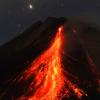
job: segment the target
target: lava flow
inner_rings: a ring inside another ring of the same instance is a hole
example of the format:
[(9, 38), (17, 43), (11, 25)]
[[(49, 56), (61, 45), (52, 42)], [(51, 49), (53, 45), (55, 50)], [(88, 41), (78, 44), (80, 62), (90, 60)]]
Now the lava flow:
[(88, 95), (85, 92), (73, 83), (64, 75), (64, 71), (63, 67), (61, 54), (62, 54), (63, 36), (63, 27), (61, 26), (58, 30), (55, 37), (54, 41), (50, 47), (50, 48), (46, 50), (46, 51), (34, 60), (31, 65), (23, 74), (20, 78), (19, 81), (23, 80), (27, 81), (31, 78), (32, 80), (29, 86), (28, 87), (26, 94), (25, 94), (18, 98), (18, 100), (50, 100), (60, 100), (65, 97), (70, 97), (71, 95), (75, 95), (79, 98), (80, 98), (84, 95)]

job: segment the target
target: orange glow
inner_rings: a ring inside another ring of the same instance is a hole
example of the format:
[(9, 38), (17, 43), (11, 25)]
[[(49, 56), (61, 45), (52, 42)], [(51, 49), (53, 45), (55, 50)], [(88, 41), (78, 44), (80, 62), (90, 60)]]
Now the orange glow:
[(34, 78), (30, 85), (29, 86), (28, 90), (26, 91), (29, 95), (30, 92), (32, 94), (28, 96), (25, 95), (21, 96), (18, 100), (50, 100), (60, 100), (65, 97), (70, 97), (70, 94), (76, 95), (79, 99), (80, 98), (84, 95), (88, 95), (86, 93), (73, 83), (66, 77), (64, 75), (64, 71), (62, 63), (62, 53), (63, 37), (63, 27), (60, 27), (57, 32), (55, 37), (54, 41), (49, 49), (48, 49), (42, 54), (32, 62), (31, 66), (23, 73), (26, 81), (31, 77), (34, 76)]

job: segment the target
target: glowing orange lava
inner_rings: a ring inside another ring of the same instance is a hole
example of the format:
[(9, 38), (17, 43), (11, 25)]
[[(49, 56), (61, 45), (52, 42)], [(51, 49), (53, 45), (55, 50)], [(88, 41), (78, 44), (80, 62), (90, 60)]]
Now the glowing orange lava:
[[(33, 61), (30, 67), (23, 73), (24, 75), (24, 79), (27, 80), (31, 77), (34, 77), (31, 79), (33, 79), (30, 85), (29, 86), (28, 90), (26, 92), (32, 95), (24, 95), (17, 99), (20, 100), (52, 100), (60, 100), (64, 97), (70, 97), (70, 94), (76, 95), (79, 99), (80, 98), (84, 95), (87, 95), (83, 90), (79, 89), (80, 88), (73, 83), (64, 75), (64, 71), (61, 58), (62, 58), (61, 56), (63, 40), (63, 27), (60, 27), (57, 32), (54, 41), (50, 47), (50, 48), (46, 50), (46, 51)], [(21, 78), (20, 79), (21, 81)]]

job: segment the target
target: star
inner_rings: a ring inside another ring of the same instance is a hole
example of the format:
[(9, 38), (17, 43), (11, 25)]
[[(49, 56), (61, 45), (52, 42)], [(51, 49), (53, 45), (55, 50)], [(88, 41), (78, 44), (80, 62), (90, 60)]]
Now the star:
[(29, 8), (32, 9), (33, 7), (33, 5), (31, 4), (29, 4)]

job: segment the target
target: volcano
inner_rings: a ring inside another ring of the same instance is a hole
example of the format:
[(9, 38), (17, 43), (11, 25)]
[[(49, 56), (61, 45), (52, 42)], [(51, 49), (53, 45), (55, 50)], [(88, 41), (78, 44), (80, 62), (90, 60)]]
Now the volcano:
[(1, 82), (0, 99), (3, 100), (56, 100), (98, 100), (100, 97), (100, 73), (98, 68), (93, 62), (93, 61), (90, 56), (88, 51), (87, 51), (82, 43), (77, 30), (73, 26), (69, 26), (69, 21), (64, 18), (48, 18), (44, 23), (42, 22), (38, 22), (31, 26), (20, 36), (9, 42), (1, 47), (0, 51), (1, 53), (1, 61), (0, 66), (5, 66), (0, 68), (3, 73), (1, 73), (1, 79), (0, 84)]

